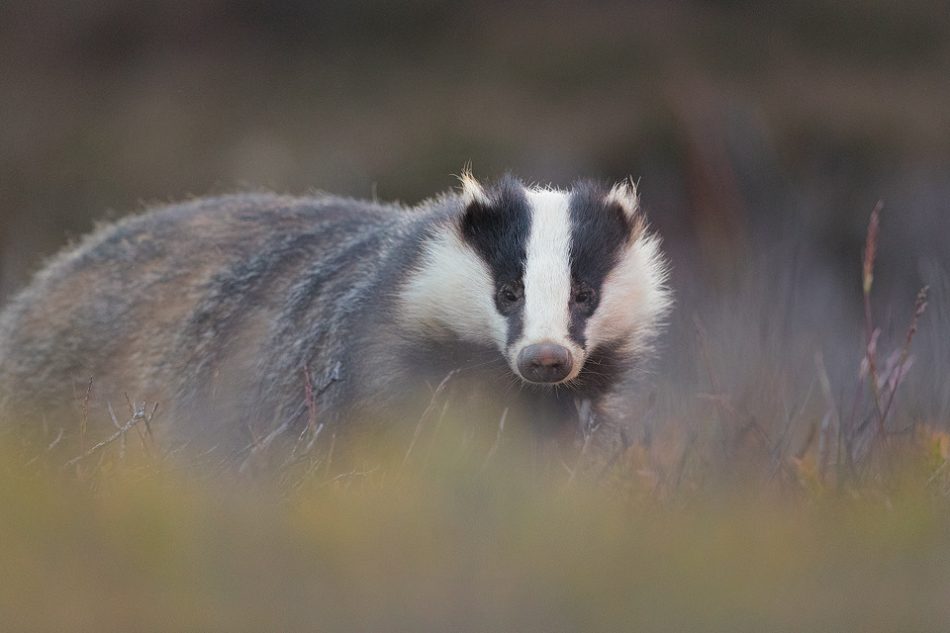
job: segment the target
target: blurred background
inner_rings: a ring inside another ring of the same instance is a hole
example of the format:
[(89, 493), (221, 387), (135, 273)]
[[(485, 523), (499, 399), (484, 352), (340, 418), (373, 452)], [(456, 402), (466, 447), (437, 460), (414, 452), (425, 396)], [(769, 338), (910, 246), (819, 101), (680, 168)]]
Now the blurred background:
[[(628, 2), (607, 0), (546, 3), (403, 1), (111, 0), (5, 0), (0, 11), (0, 297), (9, 296), (47, 256), (100, 220), (197, 195), (263, 188), (298, 194), (315, 190), (414, 203), (455, 185), (453, 177), (470, 160), (478, 177), (491, 178), (510, 170), (528, 180), (565, 186), (578, 177), (638, 179), (645, 208), (666, 242), (679, 301), (660, 375), (696, 380), (695, 324), (708, 328), (731, 378), (748, 386), (740, 370), (762, 373), (749, 355), (778, 354), (806, 381), (813, 379), (813, 354), (822, 352), (833, 372), (854, 373), (862, 348), (861, 251), (869, 213), (879, 199), (885, 202), (875, 293), (878, 322), (899, 337), (912, 312), (914, 294), (925, 282), (933, 286), (931, 318), (922, 325), (932, 366), (950, 367), (950, 346), (935, 325), (947, 321), (945, 294), (950, 263), (950, 11), (944, 1), (836, 0), (766, 3), (737, 0)], [(950, 408), (947, 382), (930, 371), (928, 392)]]

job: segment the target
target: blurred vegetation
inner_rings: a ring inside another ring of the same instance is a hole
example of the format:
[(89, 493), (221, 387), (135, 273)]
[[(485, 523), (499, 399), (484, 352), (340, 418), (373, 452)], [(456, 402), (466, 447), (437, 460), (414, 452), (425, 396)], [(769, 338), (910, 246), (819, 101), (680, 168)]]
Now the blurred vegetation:
[[(0, 8), (0, 298), (21, 287), (43, 258), (100, 220), (166, 200), (243, 188), (333, 192), (414, 202), (453, 185), (451, 175), (470, 159), (480, 177), (510, 170), (530, 180), (567, 184), (578, 176), (639, 178), (643, 201), (671, 256), (678, 304), (659, 362), (622, 405), (624, 443), (597, 477), (572, 464), (545, 469), (499, 457), (488, 469), (427, 435), (427, 449), (404, 467), (402, 451), (339, 477), (328, 472), (325, 453), (263, 476), (225, 476), (162, 453), (138, 451), (137, 422), (67, 468), (7, 444), (0, 465), (0, 628), (15, 630), (506, 630), (941, 631), (947, 629), (950, 381), (950, 176), (950, 14), (944, 2), (888, 0), (565, 2), (519, 6), (498, 2), (405, 2), (6, 0)], [(875, 251), (873, 293), (862, 294), (862, 252)], [(873, 249), (865, 240), (869, 214), (880, 198), (885, 204)], [(914, 297), (929, 284), (926, 309)]]
[(405, 462), (398, 451), (374, 462), (374, 467), (328, 476), (321, 466), (289, 484), (249, 477), (213, 476), (175, 461), (119, 455), (116, 448), (73, 471), (22, 465), (21, 454), (5, 452), (0, 480), (0, 572), (0, 616), (7, 630), (92, 631), (162, 630), (243, 631), (278, 630), (357, 631), (782, 631), (943, 631), (949, 618), (950, 510), (946, 503), (948, 446), (947, 435), (919, 435), (894, 454), (890, 476), (836, 492), (812, 487), (818, 480), (803, 466), (797, 483), (787, 487), (727, 486), (721, 478), (687, 475), (679, 489), (658, 493), (652, 466), (641, 450), (629, 450), (613, 465), (611, 484), (570, 477), (564, 467), (543, 472), (524, 462), (501, 457), (478, 467), (459, 459), (458, 437), (444, 431), (429, 459)]

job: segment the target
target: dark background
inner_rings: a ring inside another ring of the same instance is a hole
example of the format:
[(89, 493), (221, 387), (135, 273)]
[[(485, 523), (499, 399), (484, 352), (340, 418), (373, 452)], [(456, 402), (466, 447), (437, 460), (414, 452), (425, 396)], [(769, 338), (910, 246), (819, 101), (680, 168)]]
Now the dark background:
[[(928, 348), (939, 368), (950, 366), (950, 352), (937, 325), (946, 322), (950, 178), (950, 11), (944, 1), (828, 0), (782, 3), (727, 1), (509, 3), (505, 2), (348, 2), (184, 0), (6, 1), (0, 11), (0, 298), (21, 286), (46, 256), (102, 219), (190, 196), (258, 187), (300, 194), (314, 189), (413, 203), (455, 185), (453, 177), (470, 160), (478, 177), (491, 178), (509, 170), (531, 181), (564, 185), (584, 175), (615, 181), (630, 174), (640, 182), (643, 202), (671, 254), (679, 304), (668, 346), (684, 353), (666, 355), (681, 374), (696, 364), (691, 332), (697, 317), (712, 330), (724, 354), (764, 354), (772, 341), (799, 354), (805, 366), (819, 349), (850, 373), (861, 354), (860, 258), (867, 217), (878, 199), (885, 202), (875, 296), (879, 320), (899, 336), (920, 285), (934, 285)], [(751, 351), (742, 351), (748, 336), (757, 339)]]

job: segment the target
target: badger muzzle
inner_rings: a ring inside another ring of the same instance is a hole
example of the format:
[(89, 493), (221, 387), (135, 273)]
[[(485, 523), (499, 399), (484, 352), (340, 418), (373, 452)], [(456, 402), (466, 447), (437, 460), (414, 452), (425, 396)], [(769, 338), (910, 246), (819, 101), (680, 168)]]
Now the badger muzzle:
[(573, 366), (573, 357), (569, 349), (557, 344), (548, 342), (525, 346), (518, 355), (517, 363), (520, 374), (528, 381), (535, 383), (557, 383), (562, 381), (571, 373)]

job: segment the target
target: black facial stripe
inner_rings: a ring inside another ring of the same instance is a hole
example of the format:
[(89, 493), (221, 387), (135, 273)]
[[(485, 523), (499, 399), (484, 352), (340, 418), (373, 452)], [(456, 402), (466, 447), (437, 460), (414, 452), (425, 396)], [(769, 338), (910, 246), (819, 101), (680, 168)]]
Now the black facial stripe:
[(569, 337), (582, 348), (586, 349), (586, 336), (585, 331), (586, 325), (589, 315), (572, 309), (569, 327)]
[(587, 309), (580, 309), (572, 304), (569, 331), (570, 337), (582, 347), (586, 345), (585, 327), (588, 319), (596, 310), (600, 300), (603, 282), (610, 271), (617, 263), (633, 229), (621, 208), (607, 205), (605, 201), (608, 191), (595, 183), (581, 182), (574, 186), (570, 199), (569, 208), (572, 227), (572, 244), (570, 257), (571, 273), (575, 290), (584, 285), (594, 291), (593, 300)]
[(512, 313), (507, 317), (508, 325), (508, 333), (507, 335), (506, 346), (509, 347), (519, 340), (523, 331), (523, 318), (524, 306), (522, 305), (520, 309)]
[[(522, 184), (512, 177), (506, 176), (486, 192), (490, 202), (486, 206), (475, 202), (464, 210), (460, 225), (461, 236), (487, 264), (491, 273), (496, 289), (503, 284), (522, 284), (526, 260), (526, 251), (531, 225), (531, 215)], [(507, 313), (508, 329), (508, 346), (520, 338), (523, 327), (523, 313), (524, 307), (523, 303)], [(496, 298), (496, 306), (503, 315), (501, 308)]]
[(635, 366), (635, 361), (621, 352), (622, 342), (618, 340), (605, 343), (590, 351), (583, 367), (576, 381), (577, 392), (592, 397), (604, 394), (614, 387), (619, 378)]

